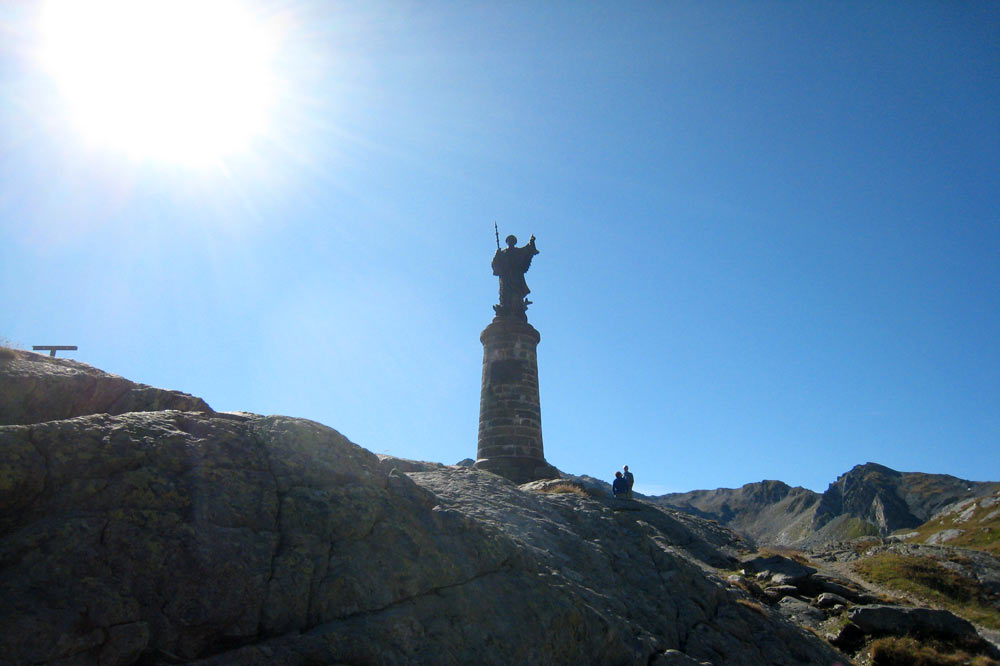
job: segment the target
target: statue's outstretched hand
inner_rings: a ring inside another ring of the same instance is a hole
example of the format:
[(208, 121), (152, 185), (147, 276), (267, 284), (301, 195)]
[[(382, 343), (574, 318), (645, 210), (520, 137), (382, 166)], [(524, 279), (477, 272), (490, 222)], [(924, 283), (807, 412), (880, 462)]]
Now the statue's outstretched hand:
[(530, 238), (529, 242), (533, 244), (535, 242), (536, 238), (533, 234)]

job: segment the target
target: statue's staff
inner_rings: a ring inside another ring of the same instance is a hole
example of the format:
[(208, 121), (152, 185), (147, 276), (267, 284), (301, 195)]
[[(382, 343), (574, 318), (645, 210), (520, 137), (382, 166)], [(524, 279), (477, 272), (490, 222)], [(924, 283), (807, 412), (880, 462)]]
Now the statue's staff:
[(496, 222), (495, 220), (494, 227), (495, 225), (495, 229), (496, 241), (498, 250), (500, 250), (500, 246), (499, 237), (498, 227)]

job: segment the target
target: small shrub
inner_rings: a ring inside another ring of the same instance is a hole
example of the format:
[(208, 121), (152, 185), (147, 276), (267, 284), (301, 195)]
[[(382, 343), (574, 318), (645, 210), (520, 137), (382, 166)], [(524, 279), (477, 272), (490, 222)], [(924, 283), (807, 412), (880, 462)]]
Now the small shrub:
[(737, 575), (729, 579), (732, 584), (742, 590), (755, 599), (767, 603), (772, 603), (771, 601), (756, 582), (741, 575)]
[(587, 493), (584, 489), (577, 485), (566, 483), (543, 487), (539, 492), (554, 494), (565, 494), (570, 493), (586, 497)]
[(767, 617), (767, 612), (763, 606), (759, 603), (748, 599), (741, 598), (736, 600), (736, 603), (745, 607), (755, 612), (764, 617)]

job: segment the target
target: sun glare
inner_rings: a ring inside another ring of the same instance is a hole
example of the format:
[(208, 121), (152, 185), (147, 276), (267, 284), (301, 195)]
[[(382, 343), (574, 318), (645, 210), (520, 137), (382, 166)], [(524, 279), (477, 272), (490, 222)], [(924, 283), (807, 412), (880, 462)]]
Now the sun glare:
[(277, 46), (277, 34), (236, 0), (51, 0), (44, 8), (42, 19), (42, 58), (67, 99), (71, 116), (91, 142), (121, 150), (136, 158), (195, 164), (210, 163), (247, 149), (252, 140), (265, 132), (276, 94), (272, 62)]

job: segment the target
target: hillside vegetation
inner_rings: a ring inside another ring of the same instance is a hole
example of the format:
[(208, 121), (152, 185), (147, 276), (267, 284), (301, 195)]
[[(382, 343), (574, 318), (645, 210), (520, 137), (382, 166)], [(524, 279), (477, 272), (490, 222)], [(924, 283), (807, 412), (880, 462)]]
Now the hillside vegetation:
[(979, 550), (1000, 556), (1000, 491), (995, 491), (991, 496), (970, 499), (957, 504), (921, 525), (913, 531), (904, 535), (907, 541), (911, 542), (932, 544), (943, 543), (953, 546)]
[(855, 570), (866, 579), (874, 583), (906, 594), (928, 605), (947, 609), (972, 622), (993, 629), (1000, 630), (1000, 606), (998, 596), (977, 580), (975, 576), (967, 574), (964, 570), (972, 563), (955, 552), (941, 561), (929, 557), (888, 552), (880, 552), (855, 563)]

